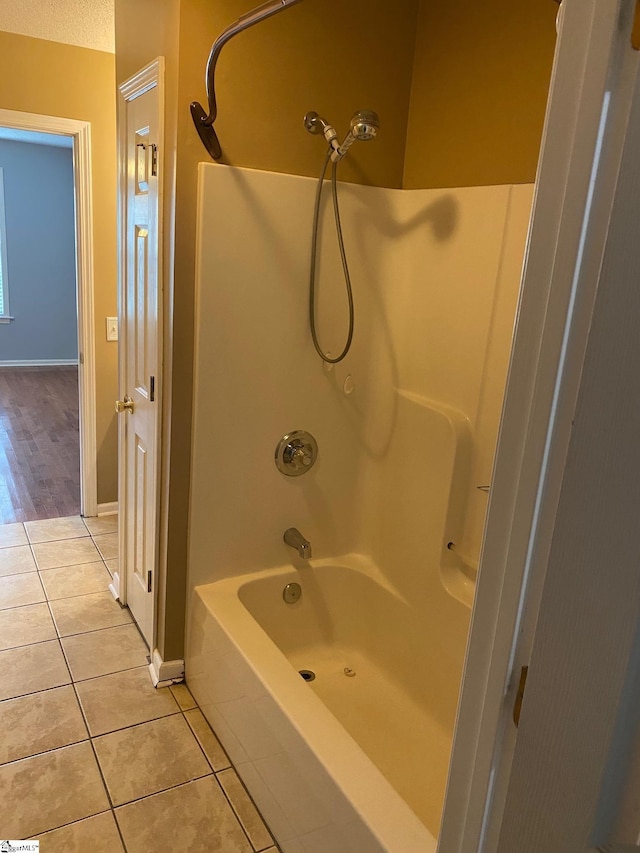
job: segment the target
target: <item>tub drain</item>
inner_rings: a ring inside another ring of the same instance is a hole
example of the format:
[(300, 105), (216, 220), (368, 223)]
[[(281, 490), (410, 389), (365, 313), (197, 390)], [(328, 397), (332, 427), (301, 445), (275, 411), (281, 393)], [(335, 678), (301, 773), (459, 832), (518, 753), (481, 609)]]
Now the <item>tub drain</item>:
[(316, 676), (314, 672), (306, 669), (301, 669), (299, 673), (305, 681), (309, 682), (315, 680)]

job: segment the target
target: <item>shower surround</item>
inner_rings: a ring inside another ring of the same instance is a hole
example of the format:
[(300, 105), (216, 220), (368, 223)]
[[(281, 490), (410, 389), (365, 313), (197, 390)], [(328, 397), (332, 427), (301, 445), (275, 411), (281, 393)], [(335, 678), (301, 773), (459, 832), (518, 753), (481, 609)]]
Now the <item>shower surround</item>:
[[(340, 184), (341, 213), (356, 302), (355, 339), (347, 359), (332, 367), (323, 364), (313, 349), (307, 322), (310, 231), (315, 180), (208, 164), (200, 166), (196, 373), (190, 528), (187, 680), (285, 852), (330, 850), (340, 853), (435, 851), (487, 494), (476, 487), (489, 484), (532, 193), (530, 185), (406, 191)], [(321, 227), (317, 310), (319, 338), (326, 350), (339, 353), (347, 332), (347, 305), (330, 212), (325, 205)], [(279, 438), (297, 428), (312, 432), (319, 445), (318, 461), (308, 473), (288, 479), (275, 468), (274, 454)], [(313, 559), (303, 562), (281, 537), (294, 526), (313, 544)], [(282, 601), (282, 588), (294, 580), (302, 585), (302, 599), (291, 606)], [(317, 680), (306, 684), (296, 670), (315, 669)]]

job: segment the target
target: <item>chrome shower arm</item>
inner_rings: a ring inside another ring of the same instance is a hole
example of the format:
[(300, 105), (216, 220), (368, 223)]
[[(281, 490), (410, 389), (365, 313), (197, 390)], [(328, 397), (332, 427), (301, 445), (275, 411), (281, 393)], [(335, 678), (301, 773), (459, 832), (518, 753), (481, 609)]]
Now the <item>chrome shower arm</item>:
[(215, 68), (222, 49), (229, 40), (239, 33), (259, 22), (278, 13), (288, 6), (301, 2), (301, 0), (268, 0), (268, 2), (241, 16), (221, 33), (215, 41), (211, 49), (206, 68), (206, 89), (209, 106), (209, 114), (205, 120), (205, 124), (213, 124), (217, 115), (217, 107), (215, 93)]
[(301, 1), (302, 0), (270, 0), (240, 17), (220, 34), (212, 46), (207, 63), (205, 80), (208, 103), (208, 115), (198, 102), (192, 102), (191, 107), (191, 113), (197, 129), (203, 143), (213, 158), (217, 160), (221, 157), (221, 149), (216, 135), (212, 128), (217, 116), (217, 105), (215, 93), (215, 71), (217, 62), (222, 49), (227, 42), (237, 34), (254, 25)]

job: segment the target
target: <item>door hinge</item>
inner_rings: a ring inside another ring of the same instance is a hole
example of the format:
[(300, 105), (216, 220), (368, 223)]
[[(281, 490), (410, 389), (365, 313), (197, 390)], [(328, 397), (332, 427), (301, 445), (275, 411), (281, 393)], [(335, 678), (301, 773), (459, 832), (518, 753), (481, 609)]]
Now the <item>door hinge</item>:
[(157, 148), (156, 144), (152, 144), (151, 147), (152, 158), (151, 159), (151, 176), (157, 176)]
[(152, 590), (152, 572), (150, 569), (147, 574), (147, 591), (149, 594)]
[(149, 390), (149, 396), (150, 402), (154, 402), (155, 398), (155, 377), (150, 375)]
[(521, 669), (520, 678), (513, 711), (513, 720), (516, 727), (518, 727), (520, 718), (528, 671), (528, 666), (523, 666)]
[(634, 18), (631, 36), (631, 44), (634, 50), (640, 50), (640, 0), (636, 0)]

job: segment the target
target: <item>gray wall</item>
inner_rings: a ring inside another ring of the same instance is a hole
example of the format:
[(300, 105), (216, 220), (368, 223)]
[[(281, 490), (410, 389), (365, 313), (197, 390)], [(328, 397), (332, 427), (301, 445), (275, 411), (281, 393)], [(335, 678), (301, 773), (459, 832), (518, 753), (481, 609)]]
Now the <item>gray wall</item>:
[(75, 360), (78, 356), (77, 331), (73, 162), (71, 149), (0, 140), (0, 165), (4, 172), (5, 207), (7, 246), (7, 273), (10, 313), (15, 319), (7, 324), (0, 324), (0, 363), (7, 361), (34, 361)]

